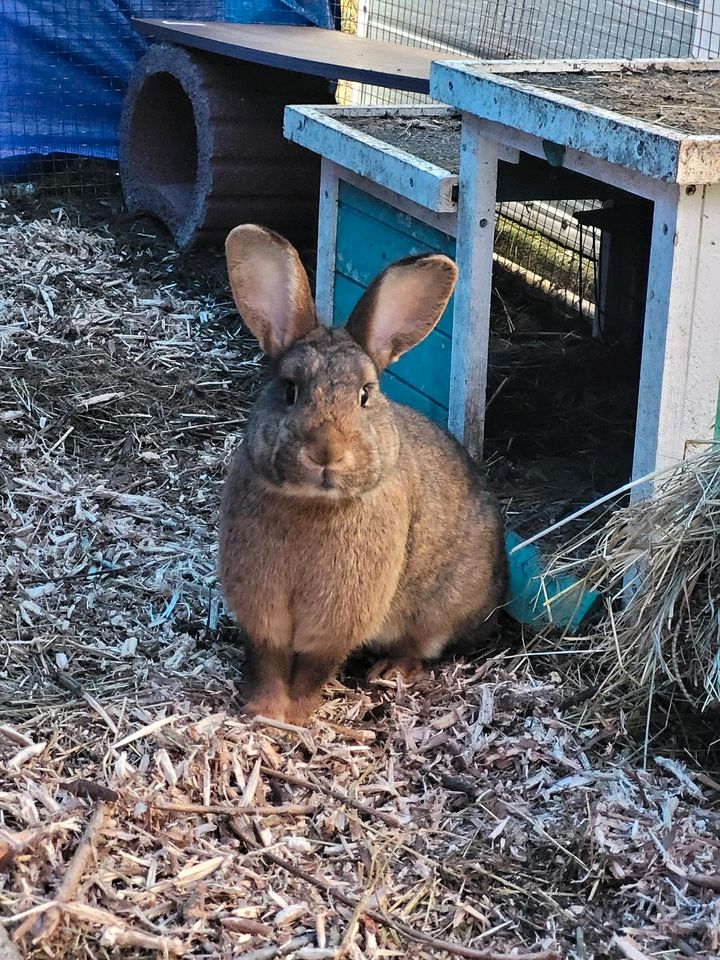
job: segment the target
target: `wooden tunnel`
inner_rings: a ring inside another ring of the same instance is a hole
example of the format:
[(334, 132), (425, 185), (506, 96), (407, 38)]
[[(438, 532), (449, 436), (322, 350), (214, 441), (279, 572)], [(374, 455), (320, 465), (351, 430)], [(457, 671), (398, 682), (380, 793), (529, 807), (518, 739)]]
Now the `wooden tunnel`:
[(290, 102), (333, 103), (326, 79), (237, 61), (167, 44), (153, 45), (133, 70), (123, 108), (120, 139), (120, 175), (129, 212), (154, 215), (168, 227), (181, 249), (198, 244), (222, 243), (230, 229), (241, 222), (258, 222), (277, 230), (302, 246), (316, 233), (320, 159), (282, 137), (283, 107)]

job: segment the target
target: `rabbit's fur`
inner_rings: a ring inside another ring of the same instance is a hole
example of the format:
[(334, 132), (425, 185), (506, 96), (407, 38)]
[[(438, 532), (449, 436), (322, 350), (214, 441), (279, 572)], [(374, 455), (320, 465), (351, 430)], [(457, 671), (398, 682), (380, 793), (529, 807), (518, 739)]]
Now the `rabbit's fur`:
[(245, 633), (250, 685), (248, 711), (291, 722), (305, 722), (318, 702), (323, 686), (350, 653), (365, 644), (384, 652), (390, 663), (411, 673), (422, 661), (438, 657), (451, 640), (474, 632), (490, 621), (503, 599), (506, 577), (503, 526), (497, 502), (459, 444), (417, 412), (384, 398), (377, 381), (385, 366), (426, 336), (438, 321), (452, 293), (457, 271), (451, 260), (438, 254), (412, 257), (392, 265), (366, 290), (344, 330), (319, 326), (306, 274), (293, 247), (276, 233), (248, 224), (232, 231), (226, 245), (230, 281), (239, 313), (277, 367), (251, 412), (244, 441), (235, 458), (223, 495), (220, 540), (220, 569), (225, 596)]

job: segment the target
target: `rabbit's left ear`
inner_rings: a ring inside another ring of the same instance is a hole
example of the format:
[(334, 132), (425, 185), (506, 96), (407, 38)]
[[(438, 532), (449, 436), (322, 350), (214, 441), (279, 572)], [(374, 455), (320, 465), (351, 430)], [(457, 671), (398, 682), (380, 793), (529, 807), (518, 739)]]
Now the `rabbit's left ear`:
[(380, 371), (427, 336), (439, 320), (452, 294), (457, 276), (457, 268), (451, 259), (441, 254), (424, 254), (397, 261), (377, 277), (367, 289), (352, 312), (346, 328), (355, 341), (367, 352)]
[(263, 351), (271, 357), (278, 357), (297, 340), (308, 334), (318, 323), (306, 272), (294, 247), (277, 233), (261, 226), (246, 224), (234, 228), (226, 239), (226, 255), (229, 277), (235, 303), (244, 322), (256, 337)]

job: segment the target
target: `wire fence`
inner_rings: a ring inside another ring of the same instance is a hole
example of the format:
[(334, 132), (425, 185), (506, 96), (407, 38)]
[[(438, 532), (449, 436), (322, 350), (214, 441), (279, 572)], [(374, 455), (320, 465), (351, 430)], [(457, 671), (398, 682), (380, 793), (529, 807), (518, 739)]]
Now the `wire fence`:
[(698, 4), (691, 0), (576, 0), (415, 0), (361, 0), (357, 23), (366, 36), (491, 58), (581, 57), (586, 58), (674, 57), (691, 55)]

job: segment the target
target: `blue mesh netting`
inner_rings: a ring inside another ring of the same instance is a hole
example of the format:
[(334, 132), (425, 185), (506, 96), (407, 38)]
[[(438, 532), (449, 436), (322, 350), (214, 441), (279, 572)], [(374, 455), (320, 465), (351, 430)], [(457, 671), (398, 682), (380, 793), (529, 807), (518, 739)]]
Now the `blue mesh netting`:
[(250, 22), (314, 23), (321, 26), (333, 26), (330, 0), (133, 0), (0, 0), (0, 176), (11, 177), (28, 168), (28, 158), (60, 153), (113, 159), (117, 157), (117, 130), (123, 94), (132, 65), (145, 49), (146, 42), (131, 26), (132, 17)]

